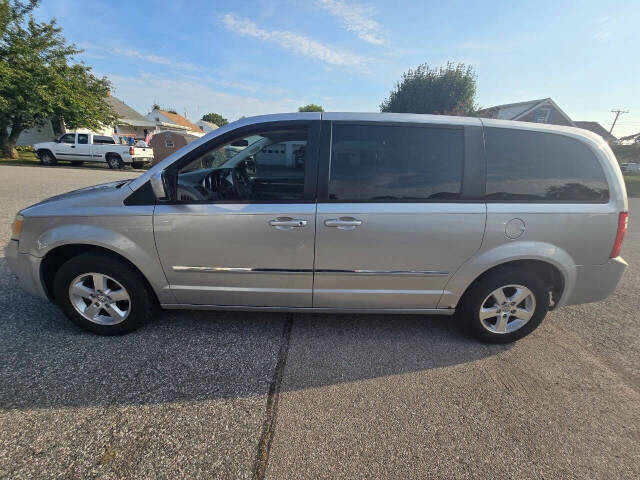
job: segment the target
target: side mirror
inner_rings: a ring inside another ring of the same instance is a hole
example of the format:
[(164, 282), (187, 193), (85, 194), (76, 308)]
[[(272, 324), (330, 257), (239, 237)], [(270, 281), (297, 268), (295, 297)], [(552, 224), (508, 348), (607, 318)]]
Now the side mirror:
[(151, 187), (154, 194), (157, 200), (162, 201), (167, 201), (170, 196), (166, 187), (166, 184), (164, 176), (166, 171), (159, 171), (152, 176), (150, 180)]

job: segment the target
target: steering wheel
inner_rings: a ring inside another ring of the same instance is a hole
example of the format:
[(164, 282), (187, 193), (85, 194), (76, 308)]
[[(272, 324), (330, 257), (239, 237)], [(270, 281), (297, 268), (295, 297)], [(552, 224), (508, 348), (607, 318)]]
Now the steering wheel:
[(232, 171), (233, 187), (238, 200), (247, 200), (251, 198), (252, 191), (250, 178), (246, 170), (246, 165), (244, 161), (238, 164)]

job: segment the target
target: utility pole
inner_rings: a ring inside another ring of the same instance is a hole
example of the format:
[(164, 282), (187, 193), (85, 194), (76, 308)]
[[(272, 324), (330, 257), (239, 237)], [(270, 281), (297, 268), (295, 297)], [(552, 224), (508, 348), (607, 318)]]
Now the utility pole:
[(616, 113), (616, 115), (609, 132), (611, 134), (616, 123), (618, 119), (621, 114), (629, 113), (629, 111), (627, 110), (615, 109), (617, 110), (611, 110), (612, 113)]

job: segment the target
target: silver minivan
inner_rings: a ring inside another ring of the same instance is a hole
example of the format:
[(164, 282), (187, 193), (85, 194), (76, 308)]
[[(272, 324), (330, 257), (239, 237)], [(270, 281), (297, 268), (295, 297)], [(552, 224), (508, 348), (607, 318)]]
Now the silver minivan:
[(496, 120), (409, 114), (301, 113), (245, 118), (212, 132), (181, 149), (133, 181), (115, 182), (70, 192), (26, 208), (17, 215), (6, 251), (7, 262), (25, 290), (56, 302), (72, 321), (97, 334), (119, 334), (132, 331), (153, 316), (154, 308), (435, 314), (456, 315), (480, 340), (509, 343), (534, 331), (551, 308), (601, 300), (613, 292), (627, 265), (619, 255), (627, 221), (628, 204), (622, 175), (611, 149), (599, 136), (582, 129)]

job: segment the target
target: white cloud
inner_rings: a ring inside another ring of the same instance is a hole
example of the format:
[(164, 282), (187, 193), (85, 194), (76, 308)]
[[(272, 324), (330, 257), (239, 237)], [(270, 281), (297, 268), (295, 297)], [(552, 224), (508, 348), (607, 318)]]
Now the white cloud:
[(197, 80), (180, 80), (147, 74), (141, 76), (131, 77), (119, 75), (108, 75), (115, 88), (114, 95), (121, 99), (141, 113), (146, 114), (153, 102), (174, 106), (180, 114), (184, 113), (185, 108), (189, 118), (194, 120), (211, 111), (220, 113), (227, 118), (234, 120), (242, 116), (246, 116), (297, 111), (297, 107), (304, 102), (286, 98), (270, 100), (221, 92), (208, 87)]
[(201, 67), (191, 63), (178, 61), (165, 57), (153, 54), (142, 52), (132, 49), (128, 49), (114, 48), (112, 52), (118, 55), (122, 55), (135, 60), (140, 60), (181, 69), (191, 71), (196, 71), (201, 70)]
[(169, 58), (146, 52), (142, 52), (131, 48), (106, 48), (101, 46), (84, 43), (79, 43), (78, 46), (85, 51), (79, 55), (90, 58), (99, 58), (103, 59), (114, 55), (122, 57), (126, 57), (130, 59), (144, 61), (160, 65), (167, 66), (187, 71), (199, 71), (203, 70), (201, 67), (192, 63), (179, 61)]
[(366, 63), (366, 59), (354, 54), (333, 48), (304, 36), (287, 31), (269, 30), (263, 29), (257, 26), (253, 21), (241, 18), (233, 14), (228, 13), (222, 16), (222, 23), (231, 31), (238, 34), (255, 38), (268, 42), (274, 43), (287, 50), (313, 58), (320, 60), (328, 64), (338, 66), (345, 66), (358, 65)]
[(614, 29), (614, 20), (610, 17), (606, 16), (596, 20), (594, 23), (594, 32), (591, 38), (597, 41), (605, 41), (611, 36)]
[(349, 4), (342, 0), (317, 0), (319, 5), (331, 14), (340, 19), (344, 27), (348, 30), (355, 33), (357, 37), (366, 42), (376, 45), (381, 45), (385, 43), (386, 36), (382, 31), (382, 26), (372, 18), (375, 10), (371, 7), (358, 4)]

